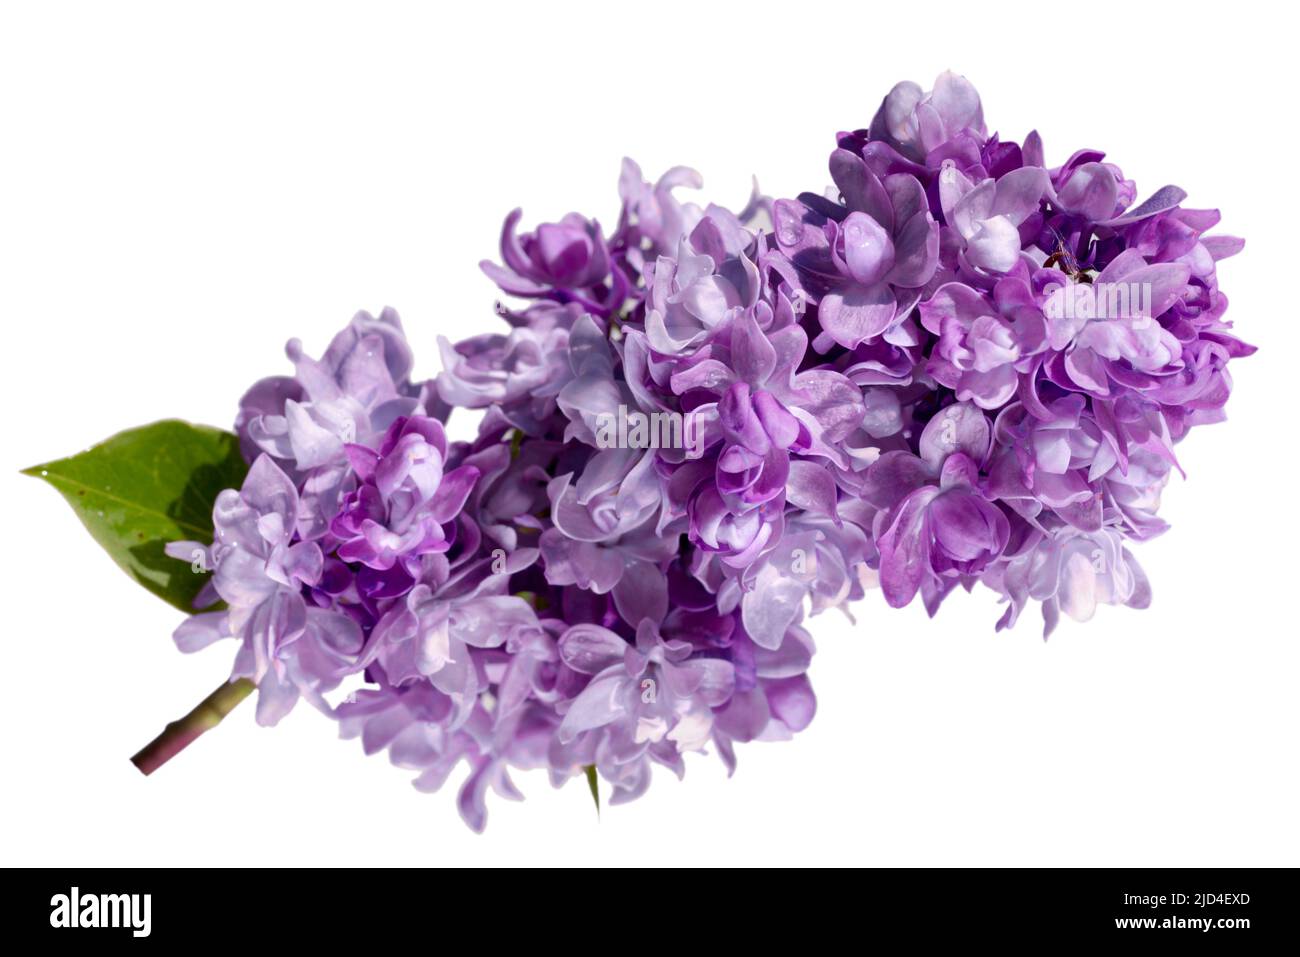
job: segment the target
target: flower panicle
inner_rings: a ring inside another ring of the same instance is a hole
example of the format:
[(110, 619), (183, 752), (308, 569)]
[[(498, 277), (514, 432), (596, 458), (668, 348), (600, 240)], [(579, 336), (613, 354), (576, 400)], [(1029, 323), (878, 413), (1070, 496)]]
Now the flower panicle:
[[(272, 725), (303, 698), (337, 720), (343, 734), (415, 771), (420, 790), (435, 790), (464, 762), (459, 810), (475, 830), (485, 826), (487, 791), (517, 799), (510, 771), (545, 767), (557, 784), (595, 769), (618, 805), (645, 792), (655, 763), (683, 774), (683, 754), (712, 748), (733, 769), (736, 742), (786, 739), (809, 725), (817, 703), (806, 673), (814, 651), (805, 618), (856, 601), (878, 585), (889, 607), (920, 600), (932, 615), (955, 588), (990, 587), (1007, 603), (999, 629), (1037, 603), (1049, 634), (1062, 614), (1087, 621), (1100, 603), (1145, 608), (1152, 590), (1127, 545), (1160, 534), (1159, 493), (1178, 464), (1174, 448), (1194, 426), (1220, 420), (1231, 389), (1228, 362), (1254, 351), (1232, 334), (1215, 270), (1242, 242), (1210, 234), (1218, 214), (1182, 207), (1183, 191), (1168, 186), (1145, 198), (1101, 152), (1082, 150), (1051, 167), (1037, 133), (1017, 143), (987, 132), (980, 96), (965, 78), (945, 72), (928, 91), (911, 82), (892, 88), (867, 128), (840, 134), (828, 162), (833, 189), (773, 200), (756, 193), (740, 213), (682, 198), (702, 180), (683, 167), (650, 182), (627, 160), (618, 183), (623, 208), (611, 230), (575, 212), (523, 232), (518, 209), (505, 218), (499, 257), (482, 268), (516, 304), (499, 307), (504, 329), (441, 345), (444, 370), (431, 382), (411, 379), (412, 356), (396, 312), (359, 313), (317, 360), (290, 342), (294, 376), (261, 380), (241, 400), (236, 430), (251, 467), (244, 485), (218, 497), (207, 555), (223, 610), (190, 617), (175, 634), (186, 652), (226, 638), (237, 643), (232, 678), (257, 684), (257, 721)], [(482, 413), (473, 441), (450, 442), (442, 425), (453, 407)], [(326, 699), (347, 680), (362, 685), (337, 706)], [(189, 562), (194, 543), (177, 543), (172, 553)]]

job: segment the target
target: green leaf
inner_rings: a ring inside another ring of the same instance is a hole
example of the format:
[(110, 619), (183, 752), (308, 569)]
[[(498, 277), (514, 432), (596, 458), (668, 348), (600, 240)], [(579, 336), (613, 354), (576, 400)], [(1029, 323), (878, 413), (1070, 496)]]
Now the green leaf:
[(596, 809), (598, 816), (600, 812), (600, 800), (599, 796), (597, 771), (595, 765), (585, 766), (585, 772), (588, 784)]
[(192, 602), (208, 576), (194, 571), (190, 564), (165, 556), (163, 548), (170, 541), (191, 540), (209, 544), (213, 537), (212, 510), (217, 493), (226, 488), (239, 488), (248, 469), (239, 452), (237, 437), (229, 432), (176, 420), (165, 420), (121, 433), (78, 455), (26, 469), (23, 473), (44, 479), (64, 496), (92, 536), (126, 572), (145, 588), (182, 610), (193, 612)]

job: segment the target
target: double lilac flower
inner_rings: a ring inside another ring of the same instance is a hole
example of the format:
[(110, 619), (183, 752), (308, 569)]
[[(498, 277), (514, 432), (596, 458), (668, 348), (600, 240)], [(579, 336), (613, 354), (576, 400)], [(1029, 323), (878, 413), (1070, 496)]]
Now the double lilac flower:
[[(497, 307), (507, 329), (441, 345), (444, 370), (432, 383), (411, 380), (412, 357), (396, 313), (358, 314), (317, 360), (290, 342), (295, 375), (261, 380), (241, 400), (236, 431), (251, 467), (244, 485), (218, 496), (213, 543), (174, 542), (168, 552), (213, 574), (199, 602), (226, 608), (192, 617), (175, 634), (185, 651), (228, 637), (239, 644), (232, 674), (258, 682), (258, 720), (274, 724), (301, 696), (339, 721), (341, 732), (415, 773), (419, 790), (436, 790), (463, 768), (458, 807), (472, 828), (485, 826), (487, 792), (517, 800), (512, 770), (546, 769), (557, 786), (594, 769), (621, 803), (645, 792), (656, 764), (682, 775), (687, 752), (716, 751), (733, 770), (736, 743), (787, 738), (807, 727), (816, 710), (807, 617), (849, 606), (877, 584), (890, 607), (920, 599), (933, 615), (951, 593), (983, 584), (1007, 602), (1000, 629), (1037, 602), (1048, 634), (1063, 616), (1087, 621), (1101, 604), (1147, 607), (1152, 590), (1127, 545), (1164, 532), (1159, 495), (1178, 465), (1176, 447), (1194, 426), (1222, 420), (1231, 385), (1228, 363), (1254, 351), (1233, 335), (1215, 270), (1242, 242), (1211, 234), (1219, 213), (1183, 207), (1184, 192), (1168, 185), (1138, 203), (1137, 187), (1097, 150), (1080, 150), (1051, 167), (1037, 132), (1016, 143), (988, 132), (979, 95), (966, 79), (945, 72), (928, 92), (912, 82), (894, 86), (867, 127), (839, 134), (828, 165), (832, 188), (771, 202), (756, 191), (739, 213), (678, 198), (702, 180), (679, 166), (652, 183), (628, 160), (617, 184), (622, 206), (612, 232), (577, 213), (520, 233), (518, 210), (506, 217), (499, 262), (482, 267), (517, 304)], [(443, 425), (456, 407), (481, 414), (473, 440), (449, 442)]]
[(483, 271), (508, 294), (529, 298), (548, 298), (563, 302), (575, 302), (584, 308), (601, 315), (607, 315), (621, 305), (627, 286), (623, 272), (614, 265), (609, 248), (598, 223), (571, 213), (557, 222), (541, 224), (534, 232), (520, 235), (515, 231), (523, 210), (516, 209), (506, 218), (499, 247), (504, 266), (485, 260), (479, 265)]

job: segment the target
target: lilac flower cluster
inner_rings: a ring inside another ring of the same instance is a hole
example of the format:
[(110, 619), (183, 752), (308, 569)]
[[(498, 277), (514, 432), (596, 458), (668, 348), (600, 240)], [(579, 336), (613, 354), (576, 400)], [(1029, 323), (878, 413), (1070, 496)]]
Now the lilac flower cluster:
[[(200, 550), (225, 609), (189, 618), (175, 636), (186, 651), (227, 636), (239, 642), (234, 673), (258, 683), (258, 720), (273, 724), (303, 696), (433, 791), (464, 761), (470, 770), (458, 804), (471, 827), (484, 826), (486, 789), (515, 799), (509, 768), (547, 768), (556, 785), (594, 766), (621, 803), (645, 791), (655, 762), (682, 774), (684, 752), (714, 747), (733, 768), (735, 742), (786, 739), (810, 723), (816, 702), (806, 674), (814, 648), (803, 618), (857, 599), (876, 584), (895, 608), (919, 596), (931, 615), (953, 588), (986, 584), (1007, 602), (1001, 629), (1037, 600), (1050, 633), (1061, 613), (1086, 621), (1099, 603), (1145, 607), (1151, 590), (1125, 543), (1160, 534), (1159, 494), (1176, 462), (1174, 447), (1194, 425), (1221, 420), (1231, 385), (1228, 360), (1254, 351), (1231, 335), (1214, 263), (1240, 250), (1240, 240), (1208, 236), (1218, 212), (1182, 208), (1183, 191), (1167, 186), (1139, 204), (1135, 185), (1093, 149), (1048, 168), (1037, 133), (1017, 144), (986, 133), (979, 96), (961, 76), (942, 74), (930, 92), (905, 82), (890, 91), (868, 129), (840, 134), (829, 164), (835, 189), (772, 202), (757, 193), (740, 213), (680, 199), (700, 178), (679, 167), (650, 184), (629, 160), (618, 183), (623, 209), (611, 233), (577, 213), (521, 233), (519, 210), (506, 217), (499, 260), (482, 268), (519, 306), (498, 309), (509, 329), (441, 345), (445, 372), (417, 384), (398, 316), (359, 314), (316, 361), (290, 342), (296, 375), (259, 381), (242, 400), (237, 426), (251, 469), (242, 489), (225, 491), (216, 503), (214, 543), (174, 543), (171, 553), (188, 561)], [(442, 426), (454, 407), (483, 412), (473, 442), (449, 442)], [(365, 684), (335, 707), (324, 696), (355, 675)]]

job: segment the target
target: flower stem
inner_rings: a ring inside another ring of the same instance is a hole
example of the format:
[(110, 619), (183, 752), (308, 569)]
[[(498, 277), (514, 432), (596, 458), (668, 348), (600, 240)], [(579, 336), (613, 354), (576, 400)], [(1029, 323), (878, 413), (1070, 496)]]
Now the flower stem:
[(217, 726), (223, 718), (257, 687), (253, 682), (244, 677), (234, 681), (224, 683), (185, 716), (168, 724), (162, 733), (131, 758), (132, 763), (145, 775), (151, 774), (207, 731)]

